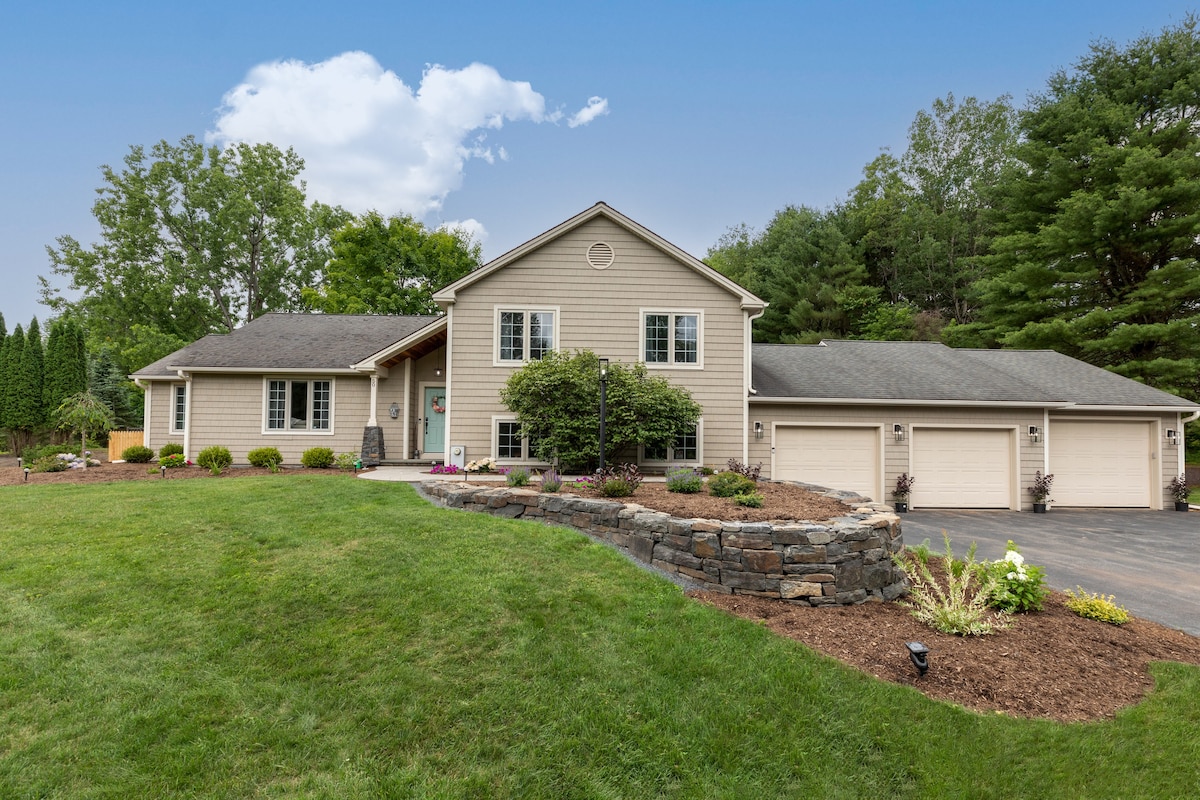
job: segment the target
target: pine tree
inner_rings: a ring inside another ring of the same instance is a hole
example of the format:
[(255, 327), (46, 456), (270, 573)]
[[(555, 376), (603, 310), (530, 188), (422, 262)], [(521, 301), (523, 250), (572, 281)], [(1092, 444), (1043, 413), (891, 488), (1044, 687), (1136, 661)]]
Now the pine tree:
[(5, 401), (6, 387), (9, 380), (6, 358), (7, 348), (9, 338), (3, 316), (0, 313), (0, 437), (3, 437), (6, 430), (4, 405)]
[[(14, 427), (12, 402), (13, 388), (16, 383), (19, 364), (19, 357), (24, 345), (25, 337), (22, 326), (18, 324), (13, 333), (5, 338), (0, 354), (0, 374), (4, 374), (4, 378), (0, 385), (0, 429), (11, 432)], [(10, 441), (10, 445), (15, 446), (15, 442)]]
[(127, 377), (121, 369), (109, 348), (104, 347), (90, 365), (89, 391), (112, 409), (117, 427), (127, 427), (136, 420), (131, 403)]

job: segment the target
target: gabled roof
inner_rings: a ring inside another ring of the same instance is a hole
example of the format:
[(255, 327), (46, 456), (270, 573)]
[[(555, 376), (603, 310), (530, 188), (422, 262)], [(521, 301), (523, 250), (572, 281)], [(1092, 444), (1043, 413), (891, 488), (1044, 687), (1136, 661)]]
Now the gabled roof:
[(817, 345), (754, 344), (752, 348), (754, 400), (931, 403), (952, 402), (1061, 408), (1076, 406), (1198, 408), (1194, 403), (1053, 351), (987, 350), (955, 349), (936, 342), (825, 341)]
[(759, 310), (766, 307), (767, 303), (715, 270), (653, 232), (602, 202), (598, 202), (593, 206), (500, 256), (434, 293), (433, 299), (443, 306), (454, 303), (456, 293), (582, 225), (597, 218), (604, 218), (623, 228), (655, 248), (663, 252), (740, 299), (743, 310)]
[(259, 317), (228, 334), (209, 335), (139, 370), (132, 377), (146, 379), (176, 378), (177, 371), (351, 371), (351, 365), (443, 319), (439, 316), (392, 316), (270, 313)]

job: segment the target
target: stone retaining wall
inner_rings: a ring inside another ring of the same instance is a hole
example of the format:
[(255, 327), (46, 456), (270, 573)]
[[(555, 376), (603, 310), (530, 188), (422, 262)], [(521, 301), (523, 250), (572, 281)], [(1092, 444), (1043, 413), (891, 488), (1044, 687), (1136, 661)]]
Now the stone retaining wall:
[(701, 583), (711, 590), (780, 598), (796, 603), (816, 605), (857, 604), (871, 599), (892, 600), (904, 593), (907, 585), (902, 574), (890, 557), (903, 549), (899, 516), (870, 506), (827, 522), (757, 523), (678, 518), (633, 504), (561, 494), (547, 494), (527, 489), (429, 481), (420, 484), (422, 491), (448, 507), (569, 526), (617, 546), (643, 562)]

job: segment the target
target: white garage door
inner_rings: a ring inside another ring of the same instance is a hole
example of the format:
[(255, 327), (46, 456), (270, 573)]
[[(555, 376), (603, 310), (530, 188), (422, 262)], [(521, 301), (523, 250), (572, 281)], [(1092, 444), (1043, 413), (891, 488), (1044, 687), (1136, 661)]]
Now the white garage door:
[(793, 480), (816, 484), (834, 489), (852, 491), (866, 497), (878, 500), (880, 492), (880, 429), (875, 427), (781, 427), (775, 429), (775, 459), (773, 477), (784, 480)]
[(1013, 502), (1012, 482), (1013, 474), (1012, 434), (1009, 430), (970, 429), (915, 428), (912, 433), (912, 474), (916, 480), (911, 501), (914, 507), (975, 508), (1010, 508)]
[(1050, 472), (1054, 477), (1051, 498), (1055, 505), (1095, 507), (1150, 507), (1151, 475), (1150, 443), (1151, 425), (1146, 422), (1089, 421), (1050, 420), (1048, 441)]

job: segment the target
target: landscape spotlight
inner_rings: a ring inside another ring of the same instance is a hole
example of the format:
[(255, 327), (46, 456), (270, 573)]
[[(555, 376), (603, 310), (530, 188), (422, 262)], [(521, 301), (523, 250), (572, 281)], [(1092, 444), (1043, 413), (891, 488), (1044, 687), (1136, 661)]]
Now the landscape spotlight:
[(928, 671), (929, 665), (928, 656), (929, 652), (929, 648), (921, 642), (913, 641), (904, 643), (910, 654), (910, 659), (921, 677)]
[(164, 464), (160, 468), (161, 476), (165, 479), (166, 472), (167, 468)]
[(31, 469), (27, 467), (26, 466), (23, 470), (24, 474), (24, 481), (28, 482), (28, 478), (31, 471)]

